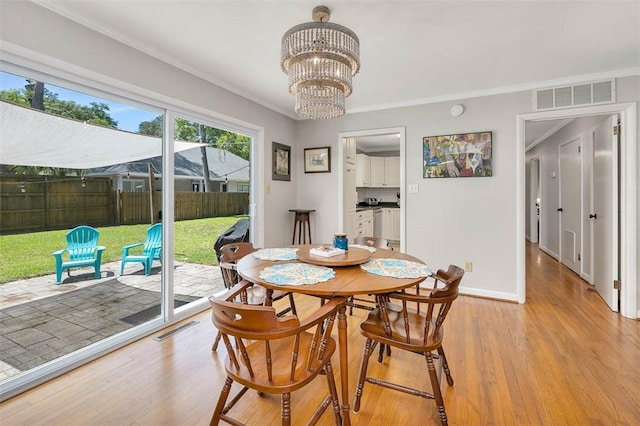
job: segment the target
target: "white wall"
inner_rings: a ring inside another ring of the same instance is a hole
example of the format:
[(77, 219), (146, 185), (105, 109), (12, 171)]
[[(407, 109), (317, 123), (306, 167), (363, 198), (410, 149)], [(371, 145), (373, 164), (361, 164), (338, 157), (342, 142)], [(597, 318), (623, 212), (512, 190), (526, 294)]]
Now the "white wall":
[[(305, 121), (298, 125), (297, 138), (306, 143), (305, 147), (330, 145), (332, 149), (332, 164), (337, 164), (338, 133), (371, 129), (406, 126), (407, 137), (406, 158), (406, 184), (419, 184), (419, 194), (408, 194), (403, 202), (406, 207), (407, 251), (435, 267), (446, 267), (450, 262), (462, 265), (468, 261), (473, 261), (473, 271), (465, 276), (462, 292), (517, 301), (517, 258), (518, 244), (516, 208), (516, 194), (519, 189), (516, 165), (516, 115), (532, 111), (532, 91), (516, 93), (350, 115), (332, 121)], [(493, 160), (494, 176), (490, 178), (456, 179), (422, 179), (422, 137), (432, 135), (489, 130), (493, 132)], [(336, 230), (340, 213), (333, 198), (339, 187), (337, 168), (329, 175), (306, 175), (299, 170), (297, 178), (304, 189), (298, 192), (298, 204), (318, 209), (314, 240), (325, 240)], [(640, 101), (640, 76), (616, 79), (617, 101), (621, 103)], [(449, 115), (450, 106), (460, 102), (466, 107), (463, 116), (454, 118)], [(637, 135), (631, 135), (632, 143), (637, 143)], [(638, 286), (638, 278), (629, 285)], [(640, 243), (637, 232), (635, 238)]]
[[(530, 92), (464, 100), (465, 114), (455, 118), (450, 115), (450, 107), (458, 101), (348, 115), (337, 120), (300, 122), (296, 137), (310, 146), (332, 146), (332, 164), (337, 164), (338, 132), (406, 126), (407, 132), (405, 184), (419, 184), (419, 194), (408, 194), (402, 202), (406, 213), (406, 250), (436, 268), (445, 268), (451, 263), (462, 265), (468, 261), (473, 262), (473, 272), (467, 274), (463, 282), (465, 292), (516, 301), (516, 205), (515, 198), (516, 114), (531, 110)], [(482, 131), (493, 131), (493, 176), (485, 178), (422, 179), (422, 137), (433, 135)], [(330, 174), (306, 175), (299, 170), (297, 178), (304, 189), (298, 192), (299, 205), (317, 209), (314, 240), (327, 240), (337, 228), (339, 213), (334, 199), (339, 187), (337, 167)]]

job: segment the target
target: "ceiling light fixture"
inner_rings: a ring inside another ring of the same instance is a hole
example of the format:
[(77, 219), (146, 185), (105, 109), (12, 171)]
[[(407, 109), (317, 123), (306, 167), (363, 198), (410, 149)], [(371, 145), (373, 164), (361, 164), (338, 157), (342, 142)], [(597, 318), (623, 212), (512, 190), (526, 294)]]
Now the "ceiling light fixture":
[(289, 75), (289, 92), (296, 97), (295, 111), (300, 117), (312, 119), (327, 119), (339, 117), (345, 114), (345, 98), (352, 93), (352, 76), (358, 73), (360, 67), (359, 48), (359, 40), (355, 33), (346, 27), (328, 22), (331, 10), (323, 5), (313, 8), (313, 21), (294, 26), (285, 33), (282, 39), (281, 56), (281, 66), (283, 71)]

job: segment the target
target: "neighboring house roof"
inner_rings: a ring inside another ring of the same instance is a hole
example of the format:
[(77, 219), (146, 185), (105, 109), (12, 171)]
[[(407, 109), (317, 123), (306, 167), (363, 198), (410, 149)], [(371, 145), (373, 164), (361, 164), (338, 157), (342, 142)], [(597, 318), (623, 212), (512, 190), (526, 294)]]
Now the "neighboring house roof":
[[(249, 181), (249, 161), (242, 158), (228, 151), (212, 147), (206, 147), (211, 180), (223, 180), (226, 176), (229, 180), (240, 181)], [(86, 175), (105, 175), (144, 174), (148, 173), (148, 164), (151, 164), (154, 174), (161, 174), (162, 166), (162, 156), (142, 160), (86, 170)], [(202, 178), (203, 172), (201, 151), (198, 147), (175, 154), (174, 160), (175, 178)]]

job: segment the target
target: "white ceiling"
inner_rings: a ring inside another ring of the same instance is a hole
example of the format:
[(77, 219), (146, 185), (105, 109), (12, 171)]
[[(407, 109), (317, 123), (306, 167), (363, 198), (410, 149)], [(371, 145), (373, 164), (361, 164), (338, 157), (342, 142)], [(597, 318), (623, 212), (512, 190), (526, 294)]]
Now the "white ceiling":
[(331, 21), (351, 28), (360, 37), (362, 66), (360, 73), (354, 77), (354, 92), (347, 100), (347, 113), (461, 98), (564, 83), (581, 78), (638, 74), (640, 66), (640, 1), (455, 1), (395, 1), (295, 0), (283, 1), (211, 0), (207, 1), (129, 0), (82, 1), (78, 0), (33, 0), (38, 3), (85, 25), (261, 104), (293, 117), (294, 98), (287, 91), (287, 77), (280, 69), (280, 44), (283, 33), (293, 26), (310, 20), (313, 7), (323, 3), (332, 10)]
[(400, 134), (386, 134), (384, 135), (378, 135), (362, 136), (356, 137), (356, 146), (359, 151), (367, 152), (384, 151), (400, 151)]

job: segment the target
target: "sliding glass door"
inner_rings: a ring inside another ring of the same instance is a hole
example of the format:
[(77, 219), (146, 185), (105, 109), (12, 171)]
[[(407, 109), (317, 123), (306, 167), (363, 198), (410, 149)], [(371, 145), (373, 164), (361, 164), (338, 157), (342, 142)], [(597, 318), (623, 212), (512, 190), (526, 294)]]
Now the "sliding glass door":
[[(3, 267), (0, 273), (0, 377), (4, 389), (10, 389), (13, 381), (25, 384), (32, 378), (49, 374), (63, 363), (74, 364), (89, 347), (95, 352), (117, 341), (137, 334), (136, 328), (158, 317), (162, 300), (162, 241), (156, 225), (161, 221), (159, 207), (162, 201), (160, 174), (163, 160), (163, 139), (150, 124), (163, 118), (162, 110), (87, 89), (25, 70), (17, 71), (0, 72), (1, 133), (0, 222)], [(91, 260), (79, 261), (73, 249), (79, 234), (92, 228), (98, 237), (89, 247)]]
[[(204, 117), (155, 106), (0, 61), (0, 244), (3, 267), (0, 271), (0, 401), (158, 329), (168, 323), (207, 307), (206, 297), (222, 289), (216, 250), (223, 233), (234, 227), (255, 235), (256, 230), (249, 227), (249, 215), (259, 201), (250, 190), (255, 186), (251, 151), (257, 136), (256, 129), (248, 131)], [(92, 227), (99, 236), (92, 247), (95, 263), (86, 259), (77, 264), (68, 254), (73, 243), (67, 240), (67, 234), (79, 227)], [(61, 267), (58, 281), (57, 258)]]

